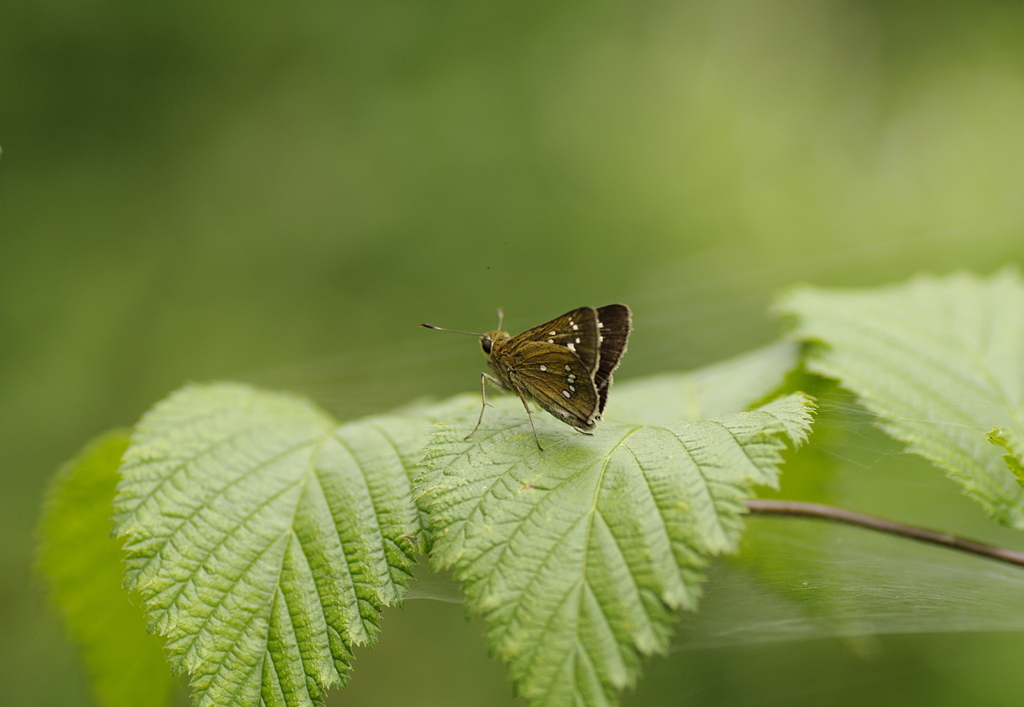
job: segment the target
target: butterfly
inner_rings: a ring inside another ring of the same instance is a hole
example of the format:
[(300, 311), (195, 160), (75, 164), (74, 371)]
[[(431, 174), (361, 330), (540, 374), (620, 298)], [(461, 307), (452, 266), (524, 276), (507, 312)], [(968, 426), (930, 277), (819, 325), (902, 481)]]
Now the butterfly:
[(543, 451), (528, 402), (532, 401), (556, 418), (586, 434), (595, 428), (606, 404), (613, 373), (625, 352), (632, 325), (630, 308), (619, 303), (598, 308), (581, 307), (515, 336), (501, 330), (503, 314), (500, 309), (498, 329), (481, 334), (447, 329), (424, 323), (422, 327), (478, 336), (491, 373), (482, 372), (481, 383), (482, 408), (477, 423), (467, 439), (479, 429), (486, 405), (486, 381), (517, 394), (526, 409), (538, 448)]

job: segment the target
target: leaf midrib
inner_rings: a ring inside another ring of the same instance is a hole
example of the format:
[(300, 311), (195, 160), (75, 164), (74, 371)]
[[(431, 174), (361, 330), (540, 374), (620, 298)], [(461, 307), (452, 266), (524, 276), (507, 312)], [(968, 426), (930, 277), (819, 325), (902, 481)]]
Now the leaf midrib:
[[(598, 504), (603, 486), (603, 481), (612, 457), (625, 443), (628, 438), (643, 426), (636, 426), (629, 430), (606, 455), (595, 485), (594, 495), (591, 506), (586, 515), (588, 526), (584, 536), (584, 550), (580, 565), (581, 569), (579, 581), (574, 585), (578, 592), (577, 601), (582, 601), (582, 596), (585, 589), (590, 586), (587, 577), (587, 569), (595, 515), (599, 513)], [(581, 644), (579, 633), (579, 618), (583, 609), (578, 605), (575, 614), (573, 642), (573, 649), (568, 656), (576, 652)], [(574, 524), (554, 543), (541, 564), (541, 569), (545, 566), (552, 555), (576, 525)], [(540, 573), (536, 571), (528, 583), (518, 595), (521, 599), (529, 590), (537, 579)], [(513, 534), (526, 525), (526, 521), (538, 506), (537, 503), (517, 526)], [(535, 650), (525, 666), (528, 671), (534, 665), (540, 650)], [(549, 618), (543, 629), (543, 634), (549, 631), (551, 622), (558, 613), (556, 608)], [(510, 619), (510, 623), (517, 618), (524, 603), (520, 600)], [(584, 467), (561, 482), (555, 488), (584, 472), (590, 467)], [(607, 616), (601, 603), (595, 596), (595, 603), (599, 606), (606, 621)], [(566, 592), (565, 598), (559, 602), (558, 606), (569, 600), (572, 590)], [(608, 532), (616, 541), (616, 547), (622, 552), (614, 533)], [(614, 645), (624, 661), (618, 641)], [(627, 572), (631, 579), (635, 582), (632, 572)]]

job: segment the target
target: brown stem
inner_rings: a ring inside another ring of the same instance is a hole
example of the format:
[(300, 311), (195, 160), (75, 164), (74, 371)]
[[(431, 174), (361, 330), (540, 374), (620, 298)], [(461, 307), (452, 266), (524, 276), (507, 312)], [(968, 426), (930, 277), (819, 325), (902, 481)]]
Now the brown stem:
[(835, 521), (868, 528), (987, 557), (1018, 565), (1024, 567), (1024, 552), (985, 544), (945, 533), (938, 532), (843, 509), (820, 504), (795, 501), (765, 500), (747, 500), (746, 504), (751, 513), (810, 517)]

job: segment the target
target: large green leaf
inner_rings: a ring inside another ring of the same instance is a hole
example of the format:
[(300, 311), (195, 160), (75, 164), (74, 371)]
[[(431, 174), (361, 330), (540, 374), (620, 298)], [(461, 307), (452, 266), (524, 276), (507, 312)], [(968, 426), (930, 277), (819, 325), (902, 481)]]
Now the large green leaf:
[(354, 645), (373, 643), (382, 606), (401, 601), (422, 531), (408, 473), (418, 459), (431, 419), (417, 412), (371, 418), (340, 425), (305, 399), (232, 384), (185, 387), (157, 405), (137, 426), (125, 458), (115, 509), (115, 526), (128, 551), (127, 585), (141, 592), (152, 629), (166, 637), (173, 667), (191, 674), (195, 705), (322, 705), (326, 688), (344, 684)]
[(41, 545), (38, 565), (49, 586), (51, 599), (63, 618), (70, 634), (82, 648), (82, 654), (92, 679), (92, 693), (97, 704), (106, 707), (160, 707), (168, 702), (172, 683), (159, 638), (146, 633), (146, 624), (141, 608), (121, 587), (124, 553), (110, 534), (110, 506), (115, 494), (121, 457), (128, 445), (127, 432), (113, 431), (91, 442), (77, 458), (65, 465), (52, 481), (41, 524)]
[(795, 317), (797, 338), (823, 344), (811, 348), (808, 364), (812, 370), (836, 379), (857, 394), (863, 405), (880, 417), (879, 424), (894, 437), (942, 469), (999, 522), (1024, 530), (1024, 489), (986, 435), (994, 428), (1010, 429), (1001, 439), (1024, 432), (1024, 286), (1017, 271), (1009, 268), (988, 279), (962, 273), (942, 278), (922, 276), (900, 285), (865, 291), (827, 291), (811, 288), (796, 289), (781, 300), (779, 310)]
[(441, 425), (426, 458), (420, 484), (434, 539), (433, 565), (452, 569), (464, 588), (472, 612), (483, 615), (494, 651), (508, 663), (512, 680), (531, 706), (613, 705), (617, 691), (634, 683), (641, 656), (666, 651), (675, 610), (696, 608), (704, 568), (710, 555), (734, 551), (742, 528), (742, 515), (754, 484), (775, 486), (784, 437), (802, 443), (810, 424), (810, 404), (800, 395), (792, 395), (750, 412), (723, 416), (718, 421), (678, 422), (655, 426), (606, 422), (593, 436), (586, 436), (543, 416), (536, 420), (546, 451), (538, 451), (518, 399), (496, 401), (475, 437), (464, 439), (476, 416), (470, 411), (452, 425)]

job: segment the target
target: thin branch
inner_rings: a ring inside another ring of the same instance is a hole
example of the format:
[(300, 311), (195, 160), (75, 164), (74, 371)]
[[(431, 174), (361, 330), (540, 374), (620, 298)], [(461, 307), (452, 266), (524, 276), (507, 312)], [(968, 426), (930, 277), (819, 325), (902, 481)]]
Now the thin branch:
[(985, 544), (945, 533), (938, 532), (843, 509), (820, 504), (794, 501), (762, 500), (758, 499), (745, 502), (751, 513), (811, 517), (840, 522), (872, 529), (995, 559), (1024, 567), (1024, 552)]

